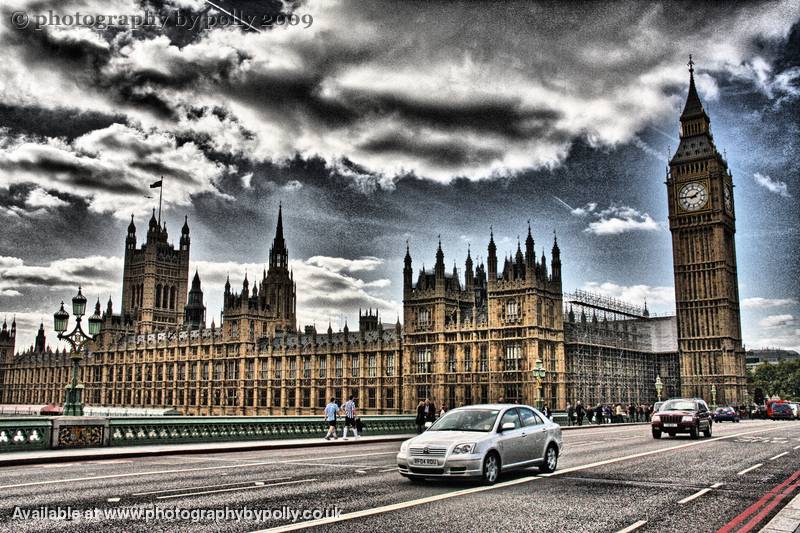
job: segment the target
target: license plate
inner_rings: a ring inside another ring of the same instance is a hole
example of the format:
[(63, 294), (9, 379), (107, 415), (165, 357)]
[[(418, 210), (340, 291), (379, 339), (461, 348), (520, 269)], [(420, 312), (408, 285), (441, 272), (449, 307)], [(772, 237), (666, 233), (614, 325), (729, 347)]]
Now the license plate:
[(665, 427), (676, 427), (679, 425), (676, 423), (666, 423), (662, 425)]
[(437, 466), (439, 464), (437, 459), (427, 458), (415, 458), (414, 460), (414, 464), (418, 465)]

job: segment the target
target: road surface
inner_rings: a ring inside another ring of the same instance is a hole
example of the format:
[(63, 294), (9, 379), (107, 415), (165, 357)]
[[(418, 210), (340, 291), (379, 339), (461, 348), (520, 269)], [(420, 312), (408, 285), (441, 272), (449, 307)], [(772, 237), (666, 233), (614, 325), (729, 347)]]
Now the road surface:
[[(400, 442), (279, 450), (71, 462), (2, 468), (0, 530), (20, 532), (125, 530), (142, 532), (203, 531), (244, 532), (292, 525), (290, 512), (317, 511), (342, 514), (315, 522), (295, 522), (294, 527), (309, 527), (306, 531), (412, 531), (417, 532), (520, 531), (598, 532), (645, 531), (757, 531), (792, 497), (800, 492), (800, 422), (747, 421), (715, 424), (713, 439), (692, 440), (687, 437), (652, 439), (648, 426), (604, 427), (564, 432), (565, 447), (555, 474), (540, 476), (535, 468), (505, 476), (493, 488), (463, 481), (412, 483), (397, 474), (394, 459)], [(265, 511), (280, 511), (270, 518)]]

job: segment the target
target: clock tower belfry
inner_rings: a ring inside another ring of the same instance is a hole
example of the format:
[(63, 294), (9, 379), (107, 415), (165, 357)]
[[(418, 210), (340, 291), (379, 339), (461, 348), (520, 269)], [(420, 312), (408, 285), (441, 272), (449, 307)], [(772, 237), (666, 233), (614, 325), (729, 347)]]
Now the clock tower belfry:
[(690, 55), (689, 66), (690, 79), (688, 95), (680, 120), (680, 143), (668, 166), (666, 182), (668, 194), (670, 230), (672, 234), (673, 258), (682, 395), (711, 400), (711, 386), (716, 386), (718, 404), (736, 404), (744, 400), (746, 381), (744, 352), (742, 345), (735, 243), (735, 215), (733, 199), (733, 179), (725, 159), (716, 149), (710, 127), (710, 120), (701, 103), (695, 86), (693, 62)]

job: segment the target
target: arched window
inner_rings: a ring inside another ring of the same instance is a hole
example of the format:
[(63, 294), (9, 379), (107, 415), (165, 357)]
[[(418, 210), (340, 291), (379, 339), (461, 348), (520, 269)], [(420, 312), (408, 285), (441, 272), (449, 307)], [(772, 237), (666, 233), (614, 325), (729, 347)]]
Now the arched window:
[(176, 307), (176, 301), (177, 291), (175, 287), (173, 286), (170, 290), (170, 309), (175, 309)]
[(160, 284), (156, 286), (155, 301), (155, 305), (156, 309), (161, 307), (162, 297), (162, 287)]

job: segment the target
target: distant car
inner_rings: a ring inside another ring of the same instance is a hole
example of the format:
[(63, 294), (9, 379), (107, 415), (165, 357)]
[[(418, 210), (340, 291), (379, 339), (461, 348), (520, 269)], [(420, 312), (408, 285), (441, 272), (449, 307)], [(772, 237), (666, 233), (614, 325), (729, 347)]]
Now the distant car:
[(713, 412), (712, 417), (714, 422), (728, 421), (737, 423), (741, 420), (739, 414), (733, 407), (719, 407)]
[(664, 432), (673, 437), (679, 433), (687, 433), (694, 439), (698, 438), (701, 431), (706, 438), (711, 437), (713, 421), (708, 406), (704, 400), (697, 398), (690, 398), (686, 399), (673, 399), (665, 402), (658, 412), (654, 413), (651, 419), (651, 429), (653, 438), (660, 439)]
[(773, 420), (792, 420), (795, 418), (794, 413), (788, 403), (775, 403), (770, 406), (769, 411), (769, 418)]
[(789, 402), (788, 404), (792, 410), (795, 419), (800, 419), (800, 404), (792, 402)]
[(396, 459), (400, 474), (413, 481), (420, 481), (426, 478), (453, 477), (469, 477), (480, 478), (487, 484), (494, 484), (503, 472), (514, 469), (536, 466), (543, 472), (555, 471), (562, 448), (561, 427), (532, 407), (523, 405), (489, 404), (464, 407), (448, 411), (423, 433), (402, 443)]

